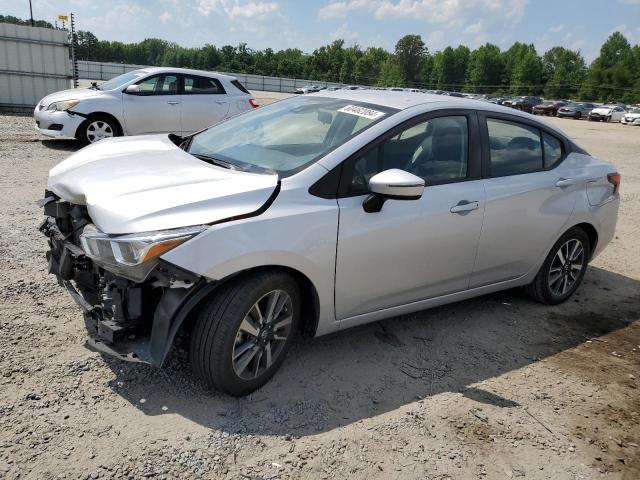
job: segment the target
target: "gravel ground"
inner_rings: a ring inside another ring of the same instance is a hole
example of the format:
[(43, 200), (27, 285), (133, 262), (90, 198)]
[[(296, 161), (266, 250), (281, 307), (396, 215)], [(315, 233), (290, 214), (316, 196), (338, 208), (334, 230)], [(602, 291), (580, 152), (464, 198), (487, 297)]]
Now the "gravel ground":
[(42, 194), (48, 170), (78, 148), (75, 142), (44, 140), (34, 132), (31, 117), (0, 116), (0, 258), (0, 478), (231, 478), (235, 479), (344, 478), (470, 479), (522, 477), (532, 479), (640, 478), (640, 403), (638, 393), (640, 370), (640, 128), (554, 119), (588, 151), (615, 162), (623, 176), (621, 210), (616, 239), (592, 265), (575, 299), (561, 306), (547, 307), (531, 302), (518, 291), (509, 291), (397, 318), (316, 339), (303, 340), (293, 348), (281, 370), (267, 386), (244, 399), (233, 399), (206, 388), (192, 377), (184, 353), (176, 350), (166, 370), (119, 362), (84, 349), (85, 333), (80, 311), (46, 271), (45, 242), (36, 229), (42, 215), (34, 203)]

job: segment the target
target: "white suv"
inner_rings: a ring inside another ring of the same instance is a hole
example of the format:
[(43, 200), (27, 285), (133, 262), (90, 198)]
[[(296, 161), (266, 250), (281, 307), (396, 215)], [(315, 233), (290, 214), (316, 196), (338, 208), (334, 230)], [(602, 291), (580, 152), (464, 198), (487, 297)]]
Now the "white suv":
[(51, 137), (76, 138), (83, 144), (93, 143), (108, 137), (157, 133), (174, 133), (180, 135), (190, 134), (237, 114), (258, 106), (247, 90), (236, 78), (216, 73), (176, 68), (158, 67), (132, 71), (87, 89), (74, 89), (58, 92), (43, 98), (35, 108), (34, 115), (37, 131)]

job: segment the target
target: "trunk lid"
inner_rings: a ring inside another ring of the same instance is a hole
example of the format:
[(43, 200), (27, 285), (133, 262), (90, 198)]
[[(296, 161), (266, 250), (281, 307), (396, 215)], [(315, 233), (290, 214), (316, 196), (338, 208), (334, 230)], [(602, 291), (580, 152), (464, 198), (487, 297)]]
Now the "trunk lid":
[(111, 234), (137, 233), (210, 223), (254, 212), (262, 207), (269, 199), (278, 185), (278, 175), (243, 172), (212, 165), (194, 157), (176, 146), (166, 134), (135, 137), (120, 137), (104, 140), (82, 149), (51, 169), (47, 188), (66, 201), (74, 204), (85, 205), (93, 222), (101, 231)]

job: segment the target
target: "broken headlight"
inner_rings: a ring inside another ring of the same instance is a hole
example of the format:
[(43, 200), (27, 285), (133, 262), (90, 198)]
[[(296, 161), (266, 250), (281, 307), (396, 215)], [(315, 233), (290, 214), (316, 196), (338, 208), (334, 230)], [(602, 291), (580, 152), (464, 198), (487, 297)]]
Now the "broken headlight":
[(206, 226), (200, 226), (135, 234), (119, 235), (109, 235), (99, 231), (94, 225), (87, 225), (83, 230), (80, 236), (80, 242), (86, 256), (105, 269), (111, 272), (137, 282), (142, 282), (155, 266), (159, 257), (166, 252), (190, 239), (207, 228)]

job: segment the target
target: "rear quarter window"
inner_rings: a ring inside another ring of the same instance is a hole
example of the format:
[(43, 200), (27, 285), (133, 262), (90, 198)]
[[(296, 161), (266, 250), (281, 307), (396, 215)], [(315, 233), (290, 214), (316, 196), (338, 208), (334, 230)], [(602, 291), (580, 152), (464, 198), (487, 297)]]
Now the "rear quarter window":
[(244, 93), (248, 94), (250, 93), (238, 80), (234, 80), (230, 82), (233, 85), (239, 90)]

